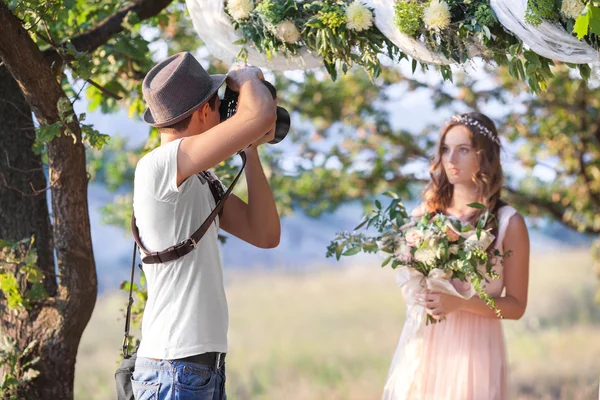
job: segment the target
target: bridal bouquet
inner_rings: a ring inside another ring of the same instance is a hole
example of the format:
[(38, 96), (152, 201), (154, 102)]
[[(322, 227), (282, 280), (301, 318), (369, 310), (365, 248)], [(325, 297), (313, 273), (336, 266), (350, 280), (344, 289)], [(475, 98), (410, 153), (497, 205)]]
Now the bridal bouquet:
[[(335, 255), (338, 260), (342, 256), (351, 256), (363, 251), (368, 253), (381, 252), (387, 256), (381, 267), (391, 263), (391, 267), (399, 270), (399, 284), (409, 288), (407, 298), (411, 303), (415, 294), (425, 288), (468, 298), (470, 294), (458, 293), (450, 283), (453, 278), (470, 284), (473, 291), (502, 317), (493, 300), (487, 293), (483, 283), (498, 277), (493, 268), (496, 260), (502, 261), (504, 256), (496, 249), (488, 251), (495, 238), (486, 227), (495, 216), (488, 212), (483, 213), (474, 226), (443, 214), (425, 214), (418, 220), (410, 218), (403, 204), (395, 193), (387, 193), (392, 199), (391, 203), (385, 210), (379, 201), (375, 201), (376, 209), (371, 214), (366, 216), (355, 230), (373, 227), (379, 232), (377, 236), (346, 232), (338, 234), (328, 247), (327, 257)], [(470, 207), (484, 209), (483, 205), (474, 202)], [(433, 317), (428, 316), (427, 322), (437, 322)]]

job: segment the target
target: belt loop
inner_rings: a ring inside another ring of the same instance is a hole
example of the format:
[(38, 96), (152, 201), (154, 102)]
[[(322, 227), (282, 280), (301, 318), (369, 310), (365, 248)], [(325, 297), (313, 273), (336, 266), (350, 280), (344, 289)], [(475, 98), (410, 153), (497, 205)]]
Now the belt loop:
[(222, 353), (218, 352), (216, 358), (216, 362), (215, 369), (218, 370), (220, 369), (220, 365), (221, 357)]

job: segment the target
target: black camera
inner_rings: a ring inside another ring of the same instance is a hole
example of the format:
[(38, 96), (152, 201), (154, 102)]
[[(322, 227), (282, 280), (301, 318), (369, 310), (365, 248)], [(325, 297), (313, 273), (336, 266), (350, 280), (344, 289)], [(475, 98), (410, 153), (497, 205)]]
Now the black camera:
[[(221, 121), (224, 121), (234, 115), (237, 110), (239, 94), (228, 87), (226, 87), (223, 99), (221, 99), (219, 110)], [(285, 108), (277, 106), (277, 115), (274, 139), (267, 143), (274, 144), (278, 143), (285, 138), (289, 131), (291, 123), (290, 114)], [(270, 83), (266, 81), (263, 81), (271, 93), (274, 99), (277, 97), (277, 92), (275, 87)]]

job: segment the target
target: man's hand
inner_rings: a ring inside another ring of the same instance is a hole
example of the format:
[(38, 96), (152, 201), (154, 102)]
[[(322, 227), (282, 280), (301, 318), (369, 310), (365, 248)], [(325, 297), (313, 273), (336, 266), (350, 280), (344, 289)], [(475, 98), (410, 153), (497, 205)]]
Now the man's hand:
[(251, 66), (245, 65), (234, 65), (230, 70), (227, 76), (227, 86), (236, 92), (239, 92), (241, 87), (250, 80), (256, 79), (260, 80), (264, 80), (264, 76), (262, 72), (259, 68)]
[(267, 143), (271, 141), (275, 138), (275, 124), (274, 124), (271, 130), (260, 139), (256, 142), (251, 145), (250, 147), (254, 147), (255, 148), (263, 144)]
[[(256, 148), (261, 145), (269, 142), (273, 140), (274, 140), (275, 136), (276, 126), (276, 121), (275, 121), (272, 126), (272, 127), (265, 135), (255, 142), (251, 144), (248, 148)], [(277, 107), (277, 98), (274, 98), (275, 102), (275, 107)]]

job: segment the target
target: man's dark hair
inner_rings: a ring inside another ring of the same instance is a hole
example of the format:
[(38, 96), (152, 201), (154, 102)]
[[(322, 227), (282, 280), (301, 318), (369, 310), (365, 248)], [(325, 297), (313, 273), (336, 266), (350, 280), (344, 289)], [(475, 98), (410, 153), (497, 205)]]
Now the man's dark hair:
[[(160, 128), (158, 129), (162, 133), (169, 134), (173, 134), (180, 133), (186, 130), (190, 123), (193, 113), (184, 119), (172, 125)], [(212, 110), (215, 110), (216, 102), (217, 97), (218, 99), (218, 93), (217, 91), (207, 102)]]

